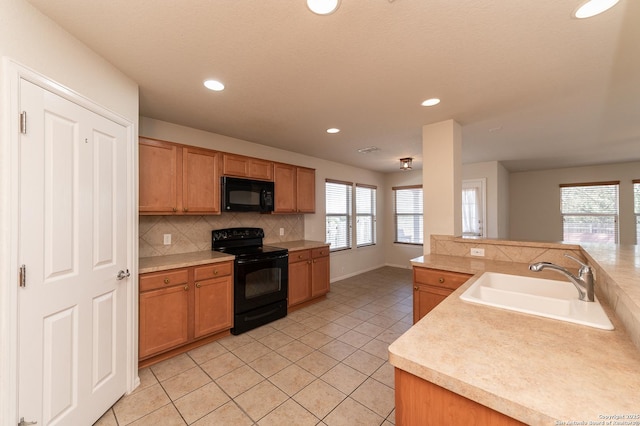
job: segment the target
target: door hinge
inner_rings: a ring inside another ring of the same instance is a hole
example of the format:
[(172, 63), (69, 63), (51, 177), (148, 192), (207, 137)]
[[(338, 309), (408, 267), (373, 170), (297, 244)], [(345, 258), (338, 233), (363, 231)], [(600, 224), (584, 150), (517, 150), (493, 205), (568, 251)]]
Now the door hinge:
[(27, 133), (27, 115), (26, 111), (22, 111), (20, 115), (20, 133), (25, 134)]
[(26, 267), (24, 264), (20, 266), (19, 271), (19, 286), (24, 288), (25, 286), (26, 288)]
[(22, 418), (21, 416), (20, 423), (19, 421), (18, 426), (25, 426), (36, 425), (37, 423), (38, 422), (33, 422), (25, 421), (23, 416)]

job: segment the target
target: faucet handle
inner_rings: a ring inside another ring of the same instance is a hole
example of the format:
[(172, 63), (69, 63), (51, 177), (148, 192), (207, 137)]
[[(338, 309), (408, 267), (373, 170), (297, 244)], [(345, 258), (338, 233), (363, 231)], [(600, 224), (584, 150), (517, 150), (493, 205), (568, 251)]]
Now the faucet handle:
[(591, 272), (591, 270), (590, 266), (584, 263), (580, 260), (575, 257), (565, 253), (564, 256), (571, 259), (576, 262), (580, 264), (581, 266), (580, 270), (580, 274), (584, 273)]

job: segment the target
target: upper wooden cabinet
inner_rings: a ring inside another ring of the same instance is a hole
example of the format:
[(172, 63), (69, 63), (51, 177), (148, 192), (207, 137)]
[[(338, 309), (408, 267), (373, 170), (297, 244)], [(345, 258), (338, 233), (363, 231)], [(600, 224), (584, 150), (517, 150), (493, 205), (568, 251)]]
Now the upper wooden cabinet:
[(272, 162), (255, 158), (232, 154), (225, 153), (223, 156), (223, 167), (222, 174), (228, 176), (245, 177), (247, 178), (273, 181), (273, 164)]
[(214, 151), (140, 137), (139, 144), (139, 214), (220, 214), (219, 153)]
[(315, 170), (281, 163), (274, 163), (275, 206), (274, 213), (315, 213)]

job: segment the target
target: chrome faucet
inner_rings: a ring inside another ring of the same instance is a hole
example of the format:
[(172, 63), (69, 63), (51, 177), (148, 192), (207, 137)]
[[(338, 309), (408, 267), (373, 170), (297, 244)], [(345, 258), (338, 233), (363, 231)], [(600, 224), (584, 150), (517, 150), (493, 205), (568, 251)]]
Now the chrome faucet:
[(578, 291), (580, 300), (588, 302), (594, 302), (594, 282), (592, 270), (589, 266), (572, 256), (565, 254), (565, 256), (575, 261), (581, 265), (578, 272), (578, 276), (576, 276), (564, 267), (548, 262), (540, 262), (534, 263), (529, 266), (529, 270), (536, 272), (542, 271), (543, 269), (548, 268), (560, 272), (565, 275)]

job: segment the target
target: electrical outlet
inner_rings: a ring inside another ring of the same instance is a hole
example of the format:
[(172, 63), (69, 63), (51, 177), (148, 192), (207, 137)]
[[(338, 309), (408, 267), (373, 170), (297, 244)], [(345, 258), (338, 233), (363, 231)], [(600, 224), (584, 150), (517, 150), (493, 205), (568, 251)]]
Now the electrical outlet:
[(470, 255), (473, 256), (485, 256), (485, 250), (481, 248), (471, 248), (470, 251)]
[(171, 243), (171, 234), (164, 234), (163, 237), (163, 241), (164, 245), (170, 245)]
[(279, 230), (279, 234), (280, 236), (284, 236), (285, 232), (284, 233), (284, 228), (280, 228)]

